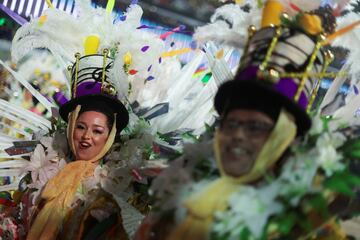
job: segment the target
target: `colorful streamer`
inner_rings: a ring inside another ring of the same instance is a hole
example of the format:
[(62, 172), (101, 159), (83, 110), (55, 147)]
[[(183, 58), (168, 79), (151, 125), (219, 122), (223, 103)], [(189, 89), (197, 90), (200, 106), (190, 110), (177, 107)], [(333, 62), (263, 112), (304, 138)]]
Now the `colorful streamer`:
[(160, 56), (164, 58), (167, 57), (172, 57), (178, 55), (184, 54), (189, 52), (193, 50), (190, 48), (182, 48), (184, 49), (172, 50), (174, 51), (165, 52)]
[(3, 11), (16, 22), (20, 25), (22, 26), (23, 25), (28, 22), (28, 21), (19, 15), (8, 8), (2, 4), (0, 2), (0, 9)]
[(108, 0), (106, 7), (106, 11), (109, 15), (113, 10), (115, 5), (115, 0)]
[[(136, 28), (139, 29), (153, 29), (166, 31), (171, 32), (173, 31), (173, 29), (161, 27), (162, 26), (154, 26), (142, 25)], [(194, 33), (191, 31), (184, 31), (185, 27), (181, 28), (182, 29), (175, 32), (176, 33), (182, 33), (191, 35)], [(183, 25), (179, 26), (180, 27)]]
[(356, 27), (360, 25), (360, 20), (357, 21), (343, 28), (328, 36), (324, 44), (322, 45), (327, 45), (337, 37), (347, 33), (348, 32), (352, 30)]
[(160, 39), (164, 40), (169, 36), (173, 34), (181, 31), (185, 29), (185, 26), (183, 25), (181, 25), (173, 29), (172, 30), (160, 35)]
[(51, 1), (49, 0), (45, 0), (47, 5), (48, 5), (49, 8), (54, 8), (54, 7)]

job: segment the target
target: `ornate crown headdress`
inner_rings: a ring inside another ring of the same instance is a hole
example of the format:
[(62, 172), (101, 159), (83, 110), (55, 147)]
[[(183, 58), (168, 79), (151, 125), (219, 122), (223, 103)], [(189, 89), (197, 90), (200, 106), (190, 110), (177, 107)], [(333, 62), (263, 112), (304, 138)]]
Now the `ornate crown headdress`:
[(82, 96), (89, 94), (104, 94), (115, 97), (117, 96), (117, 91), (114, 85), (109, 80), (110, 76), (109, 75), (110, 70), (112, 69), (114, 64), (114, 60), (108, 56), (109, 51), (106, 48), (103, 52), (103, 55), (98, 54), (86, 55), (82, 57), (79, 52), (75, 56), (76, 60), (73, 66), (69, 68), (71, 75), (72, 80), (71, 85), (72, 92), (71, 99)]
[[(226, 83), (219, 89), (219, 93), (215, 99), (215, 106), (220, 114), (229, 106), (230, 97), (236, 95), (240, 98), (243, 92), (244, 98), (249, 97), (249, 93), (243, 91), (249, 91), (250, 85), (254, 93), (262, 91), (262, 95), (270, 95), (269, 105), (272, 100), (283, 103), (281, 104), (295, 116), (300, 133), (305, 131), (310, 128), (311, 123), (307, 113), (311, 108), (314, 102), (322, 78), (329, 75), (326, 70), (333, 59), (332, 53), (328, 50), (324, 50), (323, 45), (327, 44), (325, 35), (332, 33), (325, 30), (335, 29), (323, 25), (324, 22), (331, 26), (336, 23), (332, 21), (322, 21), (318, 11), (312, 12), (300, 12), (291, 19), (288, 15), (283, 13), (284, 9), (283, 5), (278, 1), (273, 0), (266, 2), (263, 11), (263, 16), (261, 22), (261, 27), (258, 31), (254, 26), (250, 26), (248, 32), (248, 39), (244, 49), (239, 68), (233, 81)], [(239, 89), (235, 88), (230, 85), (238, 85)], [(269, 100), (257, 100), (255, 101), (269, 101)], [(241, 91), (236, 93), (233, 91)]]

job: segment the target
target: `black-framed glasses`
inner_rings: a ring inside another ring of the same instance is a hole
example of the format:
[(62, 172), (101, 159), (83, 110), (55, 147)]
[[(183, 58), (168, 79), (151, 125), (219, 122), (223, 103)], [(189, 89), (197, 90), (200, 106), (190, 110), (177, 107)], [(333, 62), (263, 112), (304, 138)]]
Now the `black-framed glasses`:
[(238, 130), (240, 128), (242, 129), (247, 136), (260, 136), (264, 134), (268, 134), (273, 129), (274, 125), (267, 122), (254, 120), (255, 121), (238, 121), (230, 119), (228, 120), (224, 120), (221, 125), (221, 130), (226, 134), (231, 134)]

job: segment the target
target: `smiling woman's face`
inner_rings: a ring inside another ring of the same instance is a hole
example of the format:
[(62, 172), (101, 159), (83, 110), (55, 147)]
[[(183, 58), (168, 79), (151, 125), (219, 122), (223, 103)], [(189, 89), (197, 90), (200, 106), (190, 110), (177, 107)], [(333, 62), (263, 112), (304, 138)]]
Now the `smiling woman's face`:
[(73, 134), (73, 138), (75, 147), (75, 154), (76, 160), (89, 160), (95, 157), (103, 148), (106, 142), (109, 135), (109, 131), (108, 122), (107, 116), (102, 113), (94, 111), (87, 111), (82, 113), (81, 113), (76, 122), (75, 127)]

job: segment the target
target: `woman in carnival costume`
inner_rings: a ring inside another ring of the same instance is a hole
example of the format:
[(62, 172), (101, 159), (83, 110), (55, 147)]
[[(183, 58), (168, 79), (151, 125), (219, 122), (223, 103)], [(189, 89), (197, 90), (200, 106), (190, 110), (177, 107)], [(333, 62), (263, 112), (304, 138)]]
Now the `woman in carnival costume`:
[[(110, 81), (114, 59), (108, 56), (109, 52), (105, 49), (103, 54), (98, 54), (98, 38), (92, 37), (86, 39), (84, 49), (85, 55), (80, 58), (80, 53), (76, 55), (76, 60), (71, 69), (71, 100), (63, 104), (59, 109), (62, 119), (68, 123), (67, 132), (67, 138), (73, 160), (67, 164), (62, 160), (52, 148), (52, 142), (47, 144), (41, 141), (46, 147), (37, 147), (34, 153), (35, 157), (42, 157), (37, 150), (45, 152), (45, 157), (54, 158), (54, 166), (41, 170), (38, 176), (38, 181), (30, 184), (30, 188), (35, 188), (38, 196), (34, 201), (35, 206), (25, 213), (24, 224), (26, 239), (77, 239), (90, 238), (127, 239), (129, 234), (125, 231), (121, 207), (127, 207), (127, 202), (120, 203), (113, 194), (101, 188), (96, 187), (95, 175), (100, 171), (99, 166), (105, 164), (104, 157), (113, 145), (116, 137), (127, 125), (129, 121), (129, 114), (123, 103), (118, 100), (116, 90)], [(36, 170), (31, 163), (25, 169), (30, 171), (33, 176)], [(134, 211), (135, 218), (141, 216), (140, 212)], [(45, 178), (41, 175), (41, 171), (45, 171)], [(37, 180), (36, 176), (33, 180)]]
[(264, 7), (260, 30), (249, 27), (249, 38), (244, 50), (239, 69), (234, 79), (223, 84), (219, 89), (215, 98), (215, 108), (220, 116), (220, 126), (215, 132), (213, 144), (218, 173), (213, 173), (214, 169), (211, 165), (212, 153), (204, 153), (206, 144), (202, 143), (184, 149), (184, 156), (154, 181), (152, 191), (158, 202), (137, 232), (136, 239), (346, 239), (344, 234), (335, 222), (336, 218), (350, 213), (345, 210), (348, 206), (344, 204), (337, 208), (342, 199), (354, 199), (353, 187), (359, 186), (360, 179), (349, 171), (349, 165), (352, 160), (357, 160), (358, 140), (352, 135), (343, 134), (341, 127), (343, 123), (351, 124), (349, 117), (340, 113), (350, 111), (351, 104), (336, 111), (333, 116), (345, 117), (338, 121), (322, 118), (317, 114), (313, 119), (313, 126), (309, 132), (311, 122), (309, 114), (316, 96), (322, 77), (327, 76), (326, 70), (332, 59), (332, 54), (322, 49), (327, 40), (323, 34), (328, 34), (328, 39), (340, 34), (331, 32), (335, 29), (335, 23), (329, 7), (318, 11), (298, 12), (292, 20), (289, 15), (282, 15), (288, 7), (277, 1), (267, 1)]
[[(17, 154), (24, 150), (22, 157), (30, 156), (30, 161), (19, 159), (0, 163), (2, 173), (14, 176), (21, 166), (27, 177), (20, 182), (21, 189), (12, 195), (13, 201), (7, 201), (10, 213), (15, 217), (2, 218), (1, 230), (10, 234), (10, 238), (25, 237), (29, 239), (58, 239), (106, 238), (126, 239), (132, 236), (142, 217), (141, 213), (147, 210), (142, 202), (143, 194), (134, 191), (132, 183), (135, 177), (139, 183), (147, 180), (136, 170), (146, 165), (143, 160), (151, 159), (156, 154), (152, 147), (155, 140), (159, 140), (155, 133), (157, 128), (138, 118), (132, 111), (128, 112), (128, 95), (131, 91), (129, 78), (143, 82), (153, 73), (151, 81), (154, 77), (162, 47), (162, 40), (140, 29), (141, 7), (132, 4), (120, 22), (111, 13), (111, 6), (106, 9), (92, 9), (87, 1), (78, 1), (79, 19), (74, 18), (59, 10), (50, 8), (39, 18), (21, 27), (13, 40), (13, 57), (15, 61), (20, 59), (33, 48), (46, 47), (55, 55), (60, 62), (73, 62), (73, 56), (77, 51), (75, 62), (71, 68), (70, 101), (61, 102), (66, 94), (59, 94), (58, 102), (62, 104), (59, 111), (62, 119), (68, 123), (66, 134), (72, 157), (69, 159), (60, 128), (54, 133), (48, 120), (41, 119), (26, 111), (23, 112), (26, 117), (42, 122), (41, 127), (45, 132), (36, 134), (35, 139), (40, 141), (27, 141), (12, 147), (6, 152)], [(11, 113), (20, 122), (36, 131), (37, 129), (24, 118), (15, 106), (11, 106), (15, 110)], [(47, 109), (52, 112), (54, 106), (45, 99), (30, 86), (26, 85)], [(192, 69), (195, 71), (201, 59), (190, 64), (185, 75), (178, 71), (179, 76), (191, 79)], [(61, 23), (65, 26), (61, 35), (54, 34), (54, 27)], [(119, 133), (125, 128), (122, 134), (129, 138), (122, 143), (115, 142)], [(166, 125), (180, 126), (184, 120), (171, 124), (171, 119), (165, 119)], [(1, 190), (8, 190), (18, 183), (16, 181), (10, 185), (0, 186)], [(151, 115), (156, 115), (156, 109), (150, 108)], [(29, 194), (19, 194), (27, 188)], [(11, 72), (21, 82), (18, 74)], [(10, 138), (6, 144), (10, 144), (14, 139)], [(1, 107), (7, 103), (0, 101)], [(31, 153), (30, 149), (36, 146), (35, 150)], [(23, 184), (29, 179), (28, 186)], [(135, 209), (132, 204), (137, 206), (140, 210)]]
[[(107, 79), (106, 71), (110, 71), (112, 62), (105, 51), (104, 55), (91, 54), (77, 59), (72, 69), (73, 88), (72, 99), (60, 107), (60, 114), (64, 120), (68, 122), (67, 136), (70, 149), (74, 156), (74, 160), (65, 166), (52, 178), (48, 181), (41, 193), (38, 205), (38, 210), (33, 219), (27, 239), (50, 239), (57, 238), (80, 239), (86, 237), (93, 229), (97, 222), (106, 222), (105, 228), (113, 232), (113, 238), (126, 238), (126, 233), (123, 228), (121, 216), (116, 201), (102, 192), (87, 194), (88, 199), (84, 201), (74, 202), (76, 193), (81, 188), (84, 181), (94, 175), (95, 169), (114, 143), (115, 136), (127, 126), (130, 117), (125, 107), (116, 97), (117, 92)], [(104, 229), (100, 229), (100, 235), (105, 233)], [(108, 227), (115, 222), (117, 226)]]

